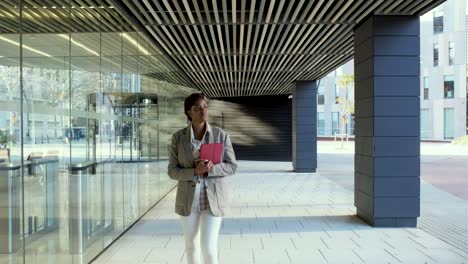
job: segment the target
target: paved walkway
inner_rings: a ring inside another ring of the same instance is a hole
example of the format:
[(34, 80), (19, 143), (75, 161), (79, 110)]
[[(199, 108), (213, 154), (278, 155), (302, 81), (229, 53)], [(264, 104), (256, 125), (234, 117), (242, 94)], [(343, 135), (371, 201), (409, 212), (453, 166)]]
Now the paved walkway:
[[(241, 161), (239, 174), (230, 178), (230, 184), (233, 188), (233, 208), (230, 216), (224, 219), (220, 236), (220, 264), (277, 263), (285, 264), (312, 263), (412, 263), (441, 263), (445, 264), (468, 263), (468, 254), (461, 249), (446, 242), (420, 228), (372, 228), (355, 216), (352, 190), (319, 173), (313, 174), (304, 174), (291, 173), (291, 163)], [(181, 228), (178, 218), (174, 211), (175, 192), (173, 191), (158, 204), (96, 260), (95, 264), (126, 264), (185, 263), (184, 246)], [(439, 190), (431, 190), (432, 185), (422, 184), (422, 195)], [(447, 202), (442, 191), (441, 203)], [(423, 201), (421, 212), (425, 213)], [(467, 234), (467, 230), (460, 230), (461, 233)]]

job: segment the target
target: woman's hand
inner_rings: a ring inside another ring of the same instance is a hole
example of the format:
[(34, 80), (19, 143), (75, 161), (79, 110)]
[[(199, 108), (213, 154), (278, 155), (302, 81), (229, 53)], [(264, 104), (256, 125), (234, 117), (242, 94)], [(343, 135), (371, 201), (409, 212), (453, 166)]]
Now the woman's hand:
[(211, 170), (214, 165), (212, 162), (213, 161), (203, 160), (196, 160), (196, 166), (194, 169), (194, 173), (197, 175), (202, 175), (207, 176), (207, 173)]

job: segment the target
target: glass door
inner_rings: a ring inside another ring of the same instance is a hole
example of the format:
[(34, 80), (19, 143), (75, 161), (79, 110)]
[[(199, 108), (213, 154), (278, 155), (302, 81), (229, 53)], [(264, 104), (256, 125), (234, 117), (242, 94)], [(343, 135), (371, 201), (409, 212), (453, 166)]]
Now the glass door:
[(454, 139), (454, 109), (452, 108), (448, 108), (444, 109), (444, 139)]

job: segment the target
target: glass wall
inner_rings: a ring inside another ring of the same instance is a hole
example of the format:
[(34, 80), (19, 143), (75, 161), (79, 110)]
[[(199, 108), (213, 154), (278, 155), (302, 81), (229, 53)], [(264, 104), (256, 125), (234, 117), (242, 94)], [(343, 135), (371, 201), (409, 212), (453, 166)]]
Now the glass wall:
[(171, 134), (186, 125), (183, 109), (183, 98), (195, 90), (149, 78), (150, 74), (167, 70), (161, 60), (159, 51), (149, 43), (143, 34), (134, 30), (111, 6), (82, 6), (70, 1), (63, 1), (61, 6), (45, 4), (35, 6), (33, 1), (0, 1), (0, 199), (1, 205), (0, 246), (0, 263), (88, 263), (142, 215), (177, 183), (167, 177), (167, 152)]

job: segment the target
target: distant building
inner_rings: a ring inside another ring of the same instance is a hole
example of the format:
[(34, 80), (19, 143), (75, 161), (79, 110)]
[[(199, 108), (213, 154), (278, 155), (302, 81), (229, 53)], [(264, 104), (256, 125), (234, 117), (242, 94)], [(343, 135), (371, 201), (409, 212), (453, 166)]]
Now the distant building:
[[(466, 135), (468, 131), (468, 91), (467, 86), (468, 66), (468, 5), (465, 0), (448, 0), (443, 4), (425, 14), (421, 19), (420, 43), (421, 53), (421, 139), (449, 140)], [(348, 92), (348, 98), (354, 99), (354, 86), (350, 86), (351, 91), (339, 87), (338, 83), (341, 76), (354, 73), (354, 61), (352, 60), (320, 80), (320, 85), (318, 91), (318, 107), (317, 122), (318, 136), (330, 136), (336, 134), (354, 134), (354, 120), (353, 115), (349, 114), (348, 124), (343, 127), (342, 109), (337, 98), (344, 98)]]
[(468, 5), (465, 0), (449, 0), (421, 17), (421, 125), (421, 139), (449, 140), (466, 135), (467, 131), (467, 63), (468, 59), (467, 44)]

